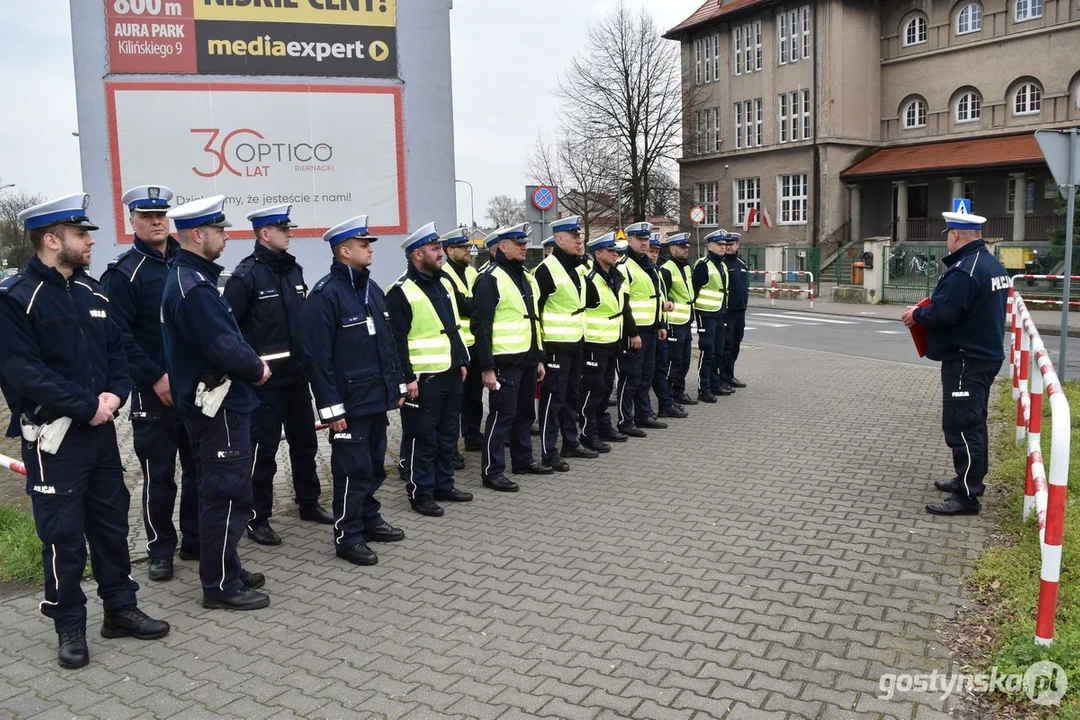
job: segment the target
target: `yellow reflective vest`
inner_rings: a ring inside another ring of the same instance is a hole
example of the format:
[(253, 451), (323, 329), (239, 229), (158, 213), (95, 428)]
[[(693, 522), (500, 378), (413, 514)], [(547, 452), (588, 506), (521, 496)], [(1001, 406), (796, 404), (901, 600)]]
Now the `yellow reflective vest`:
[(640, 327), (652, 326), (659, 321), (659, 306), (660, 290), (653, 282), (652, 276), (628, 255), (621, 264), (629, 294), (629, 302), (632, 315), (636, 324)]
[(668, 312), (667, 316), (668, 322), (672, 325), (683, 325), (690, 322), (693, 310), (692, 289), (684, 266), (670, 259), (661, 266), (668, 270), (673, 281), (668, 289), (668, 298), (674, 305), (673, 309)]
[[(620, 339), (623, 331), (622, 322), (623, 310), (628, 297), (625, 286), (621, 286), (618, 295), (614, 293), (594, 263), (591, 270), (586, 274), (584, 282), (592, 283), (597, 292), (600, 302), (599, 307), (585, 309), (585, 342), (602, 345), (617, 343)], [(618, 272), (614, 266), (610, 272)]]
[[(579, 287), (575, 285), (574, 280), (553, 253), (540, 264), (546, 266), (555, 286), (555, 291), (546, 298), (541, 316), (541, 324), (544, 342), (575, 343), (583, 338), (585, 329), (584, 307), (585, 303), (585, 284), (581, 282)], [(581, 277), (579, 269), (575, 267), (575, 272)]]
[(697, 310), (704, 312), (715, 312), (721, 310), (724, 306), (728, 281), (728, 271), (725, 264), (720, 264), (722, 270), (717, 268), (716, 263), (711, 262), (708, 255), (698, 260), (698, 264), (705, 263), (708, 270), (708, 283), (699, 289), (694, 304)]
[(455, 295), (448, 290), (455, 323), (455, 327), (447, 331), (431, 300), (411, 278), (403, 277), (395, 284), (400, 286), (412, 312), (412, 319), (407, 340), (409, 357), (413, 372), (417, 375), (442, 372), (450, 368), (452, 360), (451, 333), (459, 333), (461, 325)]
[[(538, 348), (542, 349), (541, 329), (536, 317), (530, 314), (520, 291), (508, 273), (496, 264), (492, 264), (488, 271), (496, 280), (499, 300), (495, 310), (492, 331), (492, 352), (494, 356), (518, 354), (528, 352), (531, 346), (532, 332), (536, 332)], [(530, 273), (522, 273), (526, 280), (530, 284), (534, 300), (539, 297), (539, 290), (535, 280)]]
[[(465, 267), (465, 281), (461, 279), (453, 268), (445, 268), (441, 281), (456, 302), (455, 290), (467, 299), (472, 297), (475, 280), (479, 273), (470, 265)], [(466, 347), (471, 348), (476, 341), (467, 324), (462, 324), (461, 335)]]

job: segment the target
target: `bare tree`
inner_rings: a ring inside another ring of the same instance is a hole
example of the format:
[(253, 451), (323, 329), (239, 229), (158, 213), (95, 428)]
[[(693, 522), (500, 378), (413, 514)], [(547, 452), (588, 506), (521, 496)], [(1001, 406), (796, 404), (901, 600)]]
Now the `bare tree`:
[(8, 191), (0, 192), (0, 257), (3, 261), (0, 265), (3, 269), (24, 267), (34, 253), (32, 245), (22, 223), (18, 219), (18, 214), (27, 208), (45, 201), (45, 197), (41, 195), (30, 195), (22, 191)]
[(500, 228), (524, 223), (526, 212), (524, 199), (517, 200), (507, 195), (496, 195), (489, 200), (487, 210), (487, 216), (493, 223), (496, 228)]
[(607, 228), (598, 221), (614, 214), (610, 195), (613, 161), (601, 144), (583, 142), (574, 135), (564, 130), (558, 140), (552, 141), (541, 134), (527, 157), (526, 173), (533, 182), (560, 187), (560, 204), (568, 213), (581, 216), (586, 243), (594, 230)]

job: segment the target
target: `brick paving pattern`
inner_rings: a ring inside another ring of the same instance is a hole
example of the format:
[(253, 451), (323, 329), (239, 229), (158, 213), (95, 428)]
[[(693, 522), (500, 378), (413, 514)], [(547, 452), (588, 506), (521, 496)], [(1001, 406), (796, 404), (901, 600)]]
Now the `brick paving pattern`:
[[(284, 450), (274, 525), (285, 541), (278, 549), (241, 541), (246, 568), (266, 572), (271, 607), (241, 614), (201, 609), (196, 563), (177, 561), (177, 577), (167, 584), (149, 583), (144, 563), (134, 567), (142, 608), (173, 623), (173, 632), (162, 641), (104, 640), (99, 636), (100, 604), (88, 583), (91, 665), (75, 672), (57, 668), (52, 624), (37, 613), (38, 594), (0, 600), (0, 717), (35, 718), (253, 717), (264, 718), (815, 718), (947, 718), (947, 705), (931, 693), (878, 700), (881, 673), (947, 671), (950, 663), (935, 628), (964, 603), (960, 580), (984, 543), (988, 522), (981, 518), (931, 518), (922, 505), (939, 497), (929, 483), (948, 474), (949, 458), (940, 436), (938, 375), (930, 368), (790, 348), (748, 345), (739, 373), (751, 386), (716, 404), (691, 407), (691, 417), (595, 460), (573, 460), (571, 473), (520, 479), (520, 494), (498, 494), (479, 487), (479, 454), (469, 453), (458, 486), (478, 495), (471, 505), (448, 505), (445, 518), (425, 519), (411, 512), (395, 473), (380, 493), (386, 518), (407, 531), (406, 542), (375, 546), (381, 564), (361, 569), (334, 558), (329, 527), (299, 522), (292, 505)], [(142, 525), (133, 511), (133, 558), (142, 559)], [(329, 452), (324, 439), (319, 462), (329, 505)], [(397, 442), (396, 417), (389, 446)]]

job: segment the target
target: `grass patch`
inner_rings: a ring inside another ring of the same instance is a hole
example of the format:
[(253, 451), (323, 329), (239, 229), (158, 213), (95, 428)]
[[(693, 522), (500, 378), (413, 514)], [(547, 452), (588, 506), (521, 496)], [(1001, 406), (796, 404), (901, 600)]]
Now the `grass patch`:
[[(1080, 585), (1080, 507), (1076, 488), (1072, 488), (1067, 502), (1059, 596), (1053, 644), (1048, 649), (1034, 644), (1035, 621), (1040, 581), (1041, 551), (1035, 519), (1025, 524), (1022, 519), (1027, 446), (1017, 447), (1014, 442), (1016, 405), (1011, 396), (1011, 384), (1002, 384), (1004, 390), (996, 407), (991, 409), (994, 423), (998, 426), (996, 454), (990, 474), (997, 486), (1007, 488), (1008, 492), (1000, 507), (1000, 545), (986, 549), (977, 562), (969, 583), (977, 599), (989, 605), (991, 610), (985, 621), (994, 638), (991, 649), (992, 664), (997, 665), (999, 673), (1022, 673), (1037, 660), (1051, 660), (1066, 670), (1070, 687), (1060, 708), (1037, 709), (1023, 693), (1011, 697), (1036, 717), (1080, 720)], [(1063, 385), (1073, 414), (1070, 459), (1070, 478), (1080, 477), (1080, 382), (1070, 380)], [(1049, 474), (1050, 444), (1050, 410), (1046, 401), (1042, 447)]]
[(6, 505), (0, 505), (0, 581), (42, 584), (42, 567), (41, 544), (37, 536), (33, 518), (21, 509)]

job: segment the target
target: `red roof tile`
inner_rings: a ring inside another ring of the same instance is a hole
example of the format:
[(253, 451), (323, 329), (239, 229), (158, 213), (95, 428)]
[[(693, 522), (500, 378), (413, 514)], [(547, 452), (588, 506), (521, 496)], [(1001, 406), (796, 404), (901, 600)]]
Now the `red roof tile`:
[(897, 175), (987, 167), (1041, 164), (1045, 161), (1033, 134), (1024, 134), (953, 141), (929, 143), (879, 149), (868, 157), (841, 172), (840, 177), (844, 179), (863, 177)]
[(706, 0), (691, 16), (664, 34), (666, 39), (676, 39), (677, 35), (698, 25), (715, 20), (721, 17), (742, 9), (758, 4), (764, 4), (764, 0), (731, 0), (722, 4), (722, 0)]

